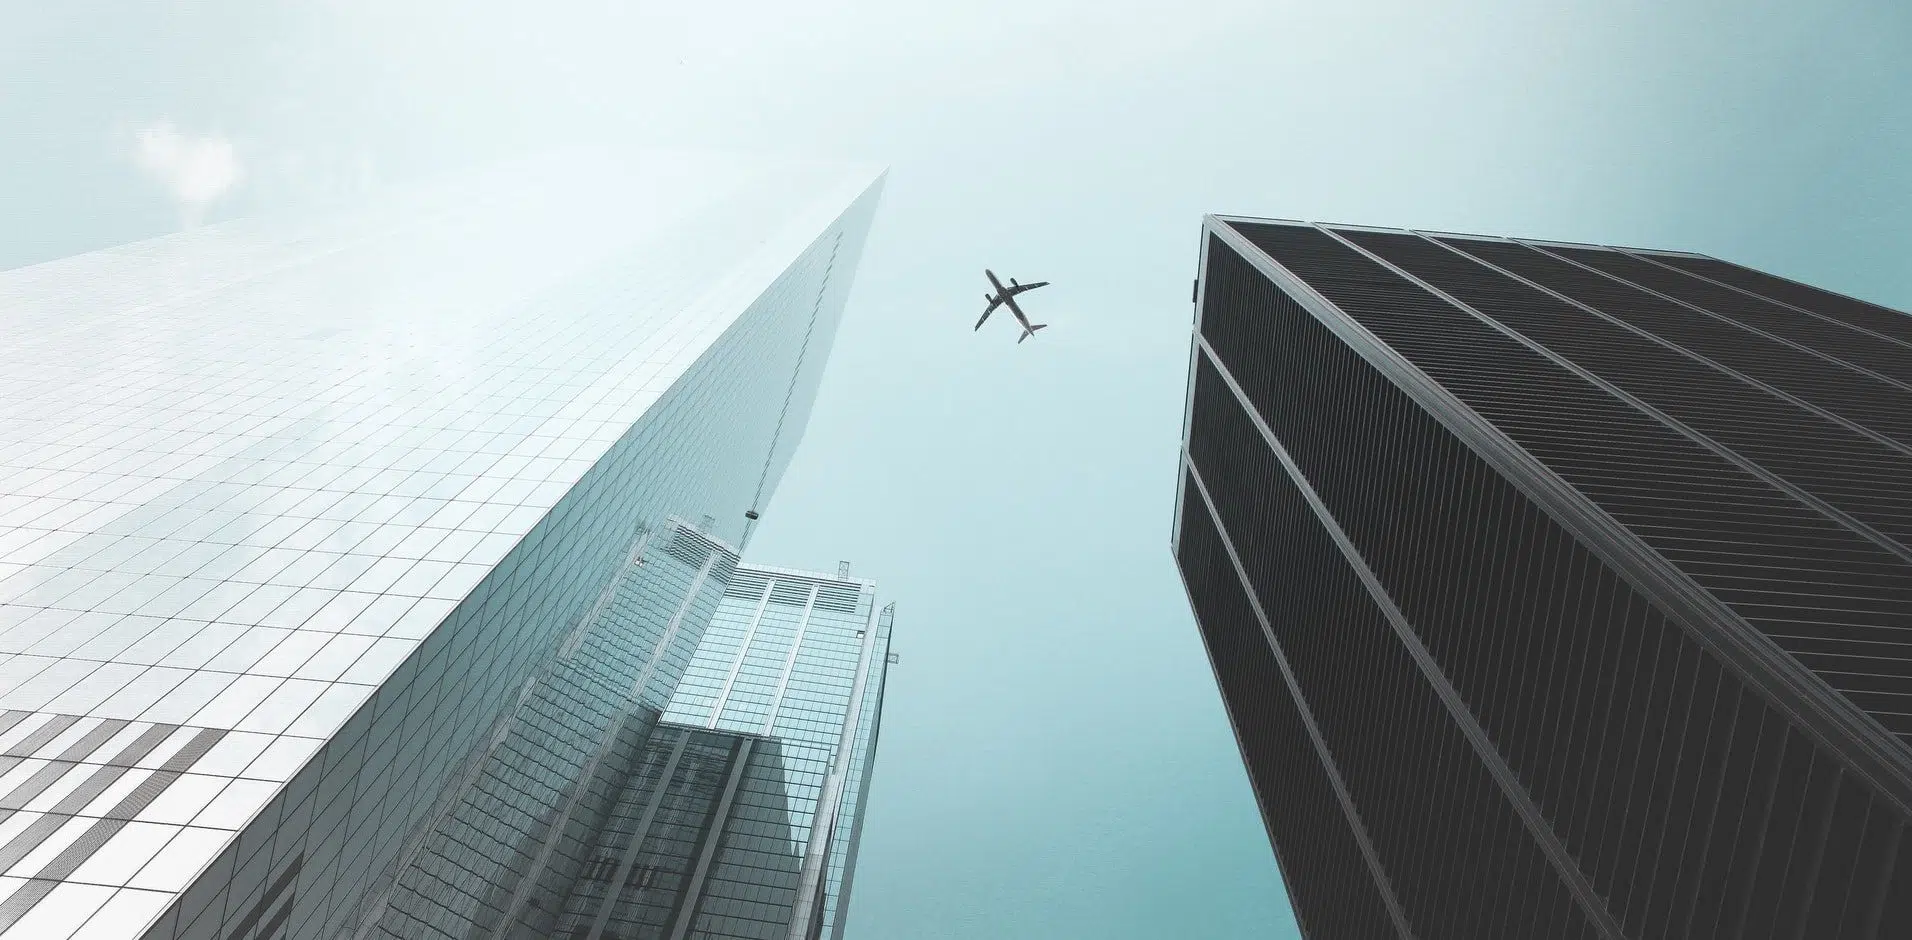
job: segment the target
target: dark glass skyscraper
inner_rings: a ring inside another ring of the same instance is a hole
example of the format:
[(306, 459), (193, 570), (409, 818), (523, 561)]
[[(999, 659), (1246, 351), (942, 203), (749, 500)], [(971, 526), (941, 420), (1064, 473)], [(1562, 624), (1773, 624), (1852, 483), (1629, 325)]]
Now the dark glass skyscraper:
[(1205, 223), (1174, 549), (1299, 921), (1310, 938), (1377, 937), (1912, 937), (1912, 319), (1892, 310), (1694, 254), (1211, 217)]

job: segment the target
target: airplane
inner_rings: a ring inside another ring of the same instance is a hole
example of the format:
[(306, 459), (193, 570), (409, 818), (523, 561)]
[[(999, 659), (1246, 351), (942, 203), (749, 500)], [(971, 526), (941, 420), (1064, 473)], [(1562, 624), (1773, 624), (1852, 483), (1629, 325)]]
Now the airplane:
[(1045, 328), (1047, 324), (1031, 324), (1028, 319), (1013, 298), (1021, 293), (1047, 285), (1046, 281), (1022, 285), (1012, 278), (1008, 287), (1004, 286), (993, 272), (986, 269), (985, 274), (996, 290), (995, 296), (985, 292), (985, 299), (988, 305), (974, 328), (978, 330), (998, 306), (1006, 305), (1022, 326), (1024, 330), (1017, 340), (1018, 344), (1030, 337), (1035, 331)]

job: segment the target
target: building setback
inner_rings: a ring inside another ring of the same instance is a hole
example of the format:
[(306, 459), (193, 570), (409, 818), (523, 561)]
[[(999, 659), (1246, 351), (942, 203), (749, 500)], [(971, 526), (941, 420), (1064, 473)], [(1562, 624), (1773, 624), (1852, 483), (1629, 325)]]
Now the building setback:
[(646, 753), (619, 798), (613, 820), (593, 841), (593, 870), (572, 889), (555, 936), (588, 940), (613, 937), (706, 938), (710, 940), (840, 940), (860, 831), (880, 724), (894, 609), (876, 606), (875, 585), (867, 580), (746, 564), (728, 580), (723, 599)]
[(656, 748), (659, 722), (803, 429), (882, 183), (879, 172), (695, 154), (566, 154), (487, 169), (318, 216), (234, 222), (0, 274), (0, 937), (39, 940), (237, 940), (513, 936), (560, 910), (642, 757)]
[(1174, 548), (1296, 914), (1308, 937), (1876, 938), (1912, 937), (1912, 317), (1698, 254), (1215, 217), (1205, 220)]
[(434, 825), (419, 827), (392, 888), (374, 897), (375, 936), (397, 940), (429, 936), (583, 940), (836, 940), (841, 930), (879, 728), (894, 610), (877, 604), (874, 582), (738, 563), (734, 549), (679, 520), (664, 539), (648, 540), (530, 693), (518, 722), (503, 731), (445, 796)]

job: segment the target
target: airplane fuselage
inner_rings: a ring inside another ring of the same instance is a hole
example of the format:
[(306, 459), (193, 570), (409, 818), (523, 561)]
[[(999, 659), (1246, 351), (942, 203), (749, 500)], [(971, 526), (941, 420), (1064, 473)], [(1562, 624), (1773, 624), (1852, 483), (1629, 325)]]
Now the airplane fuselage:
[(991, 271), (986, 269), (985, 273), (997, 292), (995, 296), (986, 298), (988, 302), (992, 307), (999, 304), (1006, 306), (1024, 328), (1025, 332), (1030, 332), (1030, 322), (1024, 313), (1015, 302), (1013, 293), (1003, 285), (996, 275)]

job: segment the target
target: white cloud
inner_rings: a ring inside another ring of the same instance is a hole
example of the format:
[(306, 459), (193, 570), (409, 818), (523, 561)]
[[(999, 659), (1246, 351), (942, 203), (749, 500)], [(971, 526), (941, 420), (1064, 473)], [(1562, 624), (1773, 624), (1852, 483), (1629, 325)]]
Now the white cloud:
[(138, 132), (134, 157), (140, 167), (165, 186), (178, 204), (182, 226), (190, 228), (198, 224), (208, 207), (235, 187), (243, 176), (240, 161), (231, 141), (218, 134), (199, 136), (180, 133), (170, 122), (161, 121)]

